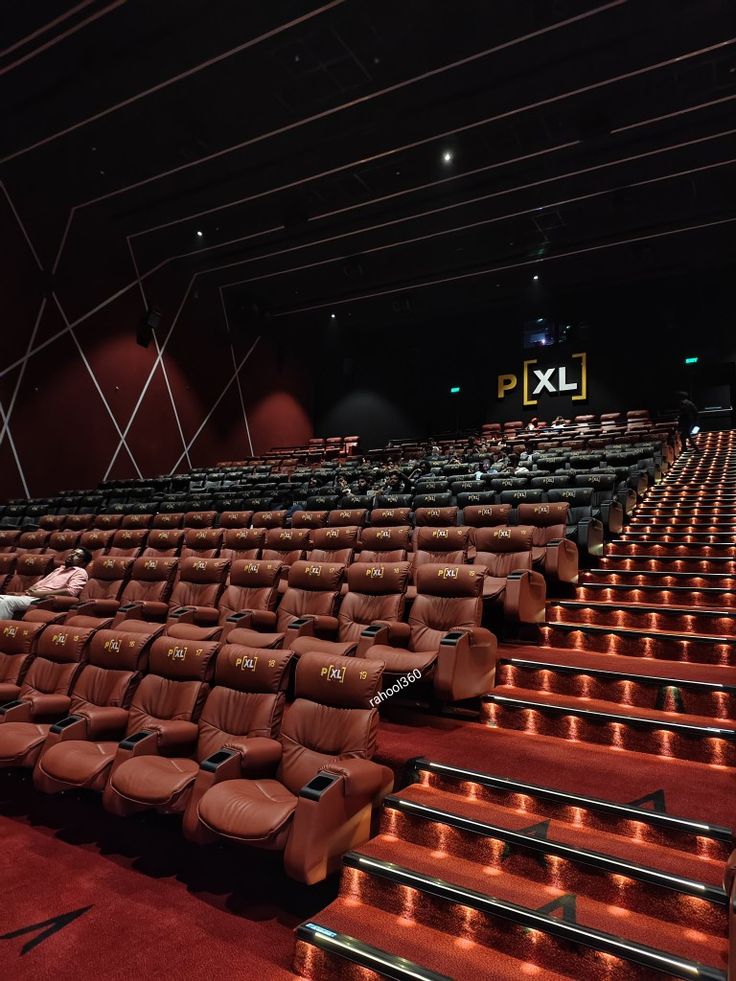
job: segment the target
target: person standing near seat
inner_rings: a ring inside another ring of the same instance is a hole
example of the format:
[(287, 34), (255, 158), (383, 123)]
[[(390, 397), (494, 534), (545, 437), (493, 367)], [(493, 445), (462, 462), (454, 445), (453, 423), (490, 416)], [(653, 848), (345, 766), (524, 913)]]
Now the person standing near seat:
[(688, 446), (697, 452), (697, 445), (692, 434), (692, 430), (697, 424), (699, 416), (699, 411), (695, 404), (690, 400), (686, 392), (680, 391), (678, 395), (680, 402), (678, 420), (678, 428), (680, 433), (683, 450)]
[(0, 619), (12, 619), (15, 614), (24, 611), (35, 602), (55, 596), (78, 596), (87, 582), (88, 576), (85, 566), (92, 561), (92, 554), (85, 548), (76, 548), (70, 552), (63, 564), (37, 582), (22, 595), (0, 595)]

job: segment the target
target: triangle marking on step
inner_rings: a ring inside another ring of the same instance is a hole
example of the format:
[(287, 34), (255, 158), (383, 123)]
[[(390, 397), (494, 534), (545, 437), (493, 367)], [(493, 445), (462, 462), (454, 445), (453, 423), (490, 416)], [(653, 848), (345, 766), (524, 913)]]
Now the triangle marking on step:
[[(518, 829), (517, 833), (522, 834), (542, 840), (548, 840), (548, 836), (550, 820), (537, 822), (524, 828)], [(501, 861), (504, 862), (516, 852), (519, 851), (527, 852), (522, 846), (506, 843), (501, 854)], [(542, 853), (535, 853), (534, 856), (539, 865), (545, 868), (547, 863), (546, 856)]]
[(660, 789), (643, 796), (640, 798), (626, 803), (630, 806), (635, 806), (642, 807), (647, 804), (651, 804), (651, 809), (656, 813), (667, 813), (664, 790)]
[(92, 904), (72, 911), (54, 916), (46, 920), (0, 935), (0, 940), (11, 940), (23, 935), (40, 931), (36, 936), (26, 942), (21, 949), (19, 956), (23, 956), (51, 936), (70, 924), (75, 920), (92, 909)]
[(576, 894), (566, 894), (538, 908), (537, 912), (552, 916), (559, 912), (561, 921), (573, 924), (577, 924), (576, 913)]

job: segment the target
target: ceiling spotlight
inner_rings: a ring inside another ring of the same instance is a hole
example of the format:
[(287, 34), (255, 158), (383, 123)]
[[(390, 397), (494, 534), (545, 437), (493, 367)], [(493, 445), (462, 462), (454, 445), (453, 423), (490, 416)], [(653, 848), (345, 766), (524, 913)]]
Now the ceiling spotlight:
[(538, 274), (534, 274), (533, 279), (534, 281), (538, 281), (539, 280), (539, 276)]
[(196, 236), (200, 238), (203, 237), (203, 233), (201, 230), (197, 230), (196, 232)]
[(442, 153), (442, 159), (445, 164), (451, 163), (453, 159), (453, 153), (449, 150)]
[(336, 319), (336, 313), (332, 312), (330, 315), (331, 320), (332, 319)]

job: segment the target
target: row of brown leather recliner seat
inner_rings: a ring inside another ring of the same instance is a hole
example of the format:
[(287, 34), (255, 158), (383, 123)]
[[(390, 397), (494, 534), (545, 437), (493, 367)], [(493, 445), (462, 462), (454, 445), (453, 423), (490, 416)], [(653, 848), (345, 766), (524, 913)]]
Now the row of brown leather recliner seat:
[[(107, 810), (122, 816), (150, 809), (183, 816), (182, 831), (189, 840), (201, 844), (222, 840), (256, 848), (282, 851), (286, 873), (307, 884), (319, 881), (339, 866), (342, 853), (369, 838), (372, 812), (393, 786), (393, 772), (373, 761), (379, 715), (374, 705), (382, 682), (382, 662), (307, 653), (297, 660), (290, 650), (260, 650), (212, 641), (185, 642), (162, 634), (163, 626), (149, 625), (146, 632), (0, 620), (0, 669), (7, 674), (9, 663), (20, 676), (18, 686), (0, 680), (0, 767), (32, 768), (35, 787), (46, 794), (75, 789), (99, 793)], [(286, 688), (292, 682), (295, 699), (285, 712)]]

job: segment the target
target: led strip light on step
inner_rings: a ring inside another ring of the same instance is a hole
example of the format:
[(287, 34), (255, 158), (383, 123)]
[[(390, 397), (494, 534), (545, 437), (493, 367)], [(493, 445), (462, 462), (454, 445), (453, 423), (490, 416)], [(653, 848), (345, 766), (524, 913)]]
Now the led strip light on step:
[(453, 981), (449, 977), (424, 968), (404, 958), (396, 956), (365, 943), (349, 935), (331, 930), (317, 923), (311, 921), (300, 925), (296, 930), (297, 938), (359, 965), (373, 970), (385, 977), (402, 981)]
[(654, 948), (629, 942), (614, 935), (572, 923), (435, 878), (387, 862), (383, 862), (354, 852), (348, 852), (344, 858), (345, 866), (407, 886), (451, 903), (457, 903), (470, 908), (506, 919), (525, 927), (539, 930), (550, 935), (593, 948), (646, 967), (665, 972), (682, 979), (700, 979), (704, 981), (727, 981), (726, 974), (720, 970), (675, 956)]
[(626, 819), (653, 824), (659, 824), (695, 835), (705, 836), (730, 843), (733, 839), (733, 831), (728, 828), (650, 810), (631, 805), (582, 795), (487, 774), (429, 760), (422, 756), (410, 761), (416, 771), (426, 771), (457, 780), (470, 782), (503, 792), (523, 794), (563, 805), (589, 809), (617, 815)]

